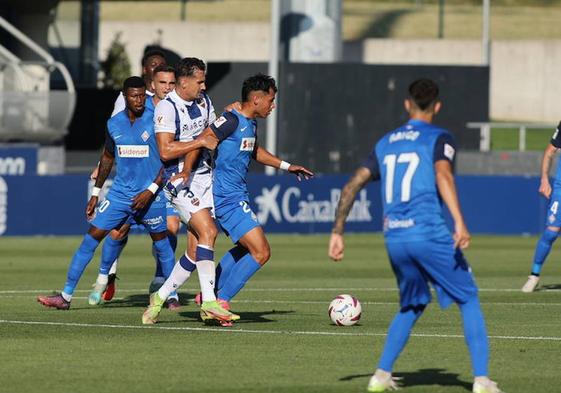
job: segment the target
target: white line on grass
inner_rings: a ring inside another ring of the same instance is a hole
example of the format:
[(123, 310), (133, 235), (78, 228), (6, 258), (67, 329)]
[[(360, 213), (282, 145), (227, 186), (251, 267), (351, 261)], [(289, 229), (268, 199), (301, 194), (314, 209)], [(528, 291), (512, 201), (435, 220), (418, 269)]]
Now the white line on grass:
[[(397, 288), (379, 288), (373, 287), (375, 288), (244, 288), (244, 292), (326, 292), (337, 291), (343, 293), (353, 291), (363, 291), (394, 292), (398, 290)], [(52, 289), (35, 289), (31, 290), (6, 290), (0, 291), (0, 294), (37, 293), (47, 293), (52, 292)], [(479, 288), (479, 291), (484, 292), (521, 292), (519, 288)], [(139, 292), (143, 293), (146, 292), (146, 288), (140, 289), (129, 289), (119, 288), (118, 292)], [(538, 293), (553, 292), (561, 292), (561, 289), (538, 289)], [(74, 292), (89, 292), (92, 290), (77, 290)]]
[[(32, 321), (0, 320), (0, 323), (5, 324), (31, 325), (50, 326), (84, 327), (89, 328), (135, 329), (169, 330), (172, 331), (193, 331), (234, 333), (257, 334), (274, 334), (297, 335), (337, 336), (373, 336), (384, 337), (387, 333), (356, 333), (342, 332), (308, 331), (272, 330), (259, 330), (245, 329), (201, 327), (200, 328), (192, 327), (149, 326), (131, 325), (94, 324), (80, 323), (75, 323)], [(533, 336), (489, 336), (490, 339), (511, 340), (550, 341), (561, 341), (561, 337)], [(426, 334), (417, 334), (410, 334), (414, 337), (433, 338), (459, 338), (463, 339), (464, 335)]]

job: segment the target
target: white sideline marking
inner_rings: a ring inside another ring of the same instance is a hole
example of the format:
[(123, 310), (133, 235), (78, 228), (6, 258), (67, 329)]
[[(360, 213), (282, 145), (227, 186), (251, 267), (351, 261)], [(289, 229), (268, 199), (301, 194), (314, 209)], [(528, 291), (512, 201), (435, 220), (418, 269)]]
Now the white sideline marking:
[[(399, 289), (391, 287), (393, 288), (244, 288), (243, 292), (323, 292), (337, 291), (341, 293), (344, 293), (352, 291), (364, 291), (395, 292)], [(34, 293), (46, 293), (53, 292), (53, 288), (49, 289), (17, 290), (6, 290), (0, 291), (0, 294)], [(479, 292), (521, 292), (520, 288), (479, 288)], [(138, 292), (142, 293), (146, 292), (146, 288), (140, 289), (128, 289), (118, 288), (118, 292)], [(539, 289), (537, 293), (556, 292), (561, 292), (561, 289)], [(75, 290), (75, 292), (86, 292), (88, 293), (92, 290)]]
[[(94, 324), (32, 321), (0, 320), (0, 323), (5, 324), (34, 325), (60, 326), (77, 327), (110, 328), (117, 329), (148, 329), (157, 330), (218, 332), (231, 333), (266, 334), (303, 335), (336, 336), (371, 336), (384, 337), (387, 333), (359, 333), (337, 332), (305, 331), (261, 330), (241, 329), (201, 327), (200, 328), (192, 327), (176, 327), (128, 325)], [(529, 336), (489, 336), (490, 339), (513, 340), (550, 341), (561, 341), (561, 337), (553, 337), (539, 336), (535, 337)], [(464, 338), (464, 335), (424, 334), (414, 333), (410, 335), (414, 337), (433, 338)]]

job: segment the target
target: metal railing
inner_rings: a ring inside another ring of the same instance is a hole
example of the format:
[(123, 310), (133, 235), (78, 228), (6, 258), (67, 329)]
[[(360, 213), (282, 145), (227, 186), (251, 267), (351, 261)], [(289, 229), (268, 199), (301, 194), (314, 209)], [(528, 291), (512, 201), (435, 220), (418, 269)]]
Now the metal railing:
[[(46, 51), (5, 19), (0, 16), (0, 27), (20, 42), (38, 57), (39, 61), (24, 61), (4, 47), (0, 45), (0, 74), (3, 78), (2, 91), (0, 102), (0, 139), (7, 139), (13, 138), (30, 140), (57, 139), (67, 134), (67, 128), (72, 118), (76, 102), (75, 86), (68, 70), (63, 64), (57, 61)], [(66, 85), (66, 90), (58, 91), (50, 91), (50, 74), (56, 71), (60, 73)]]
[(528, 129), (549, 129), (554, 130), (557, 125), (546, 123), (508, 123), (486, 122), (468, 122), (466, 125), (467, 128), (480, 130), (480, 151), (487, 152), (491, 150), (491, 132), (493, 128), (498, 129), (518, 129), (518, 151), (526, 151), (526, 138)]

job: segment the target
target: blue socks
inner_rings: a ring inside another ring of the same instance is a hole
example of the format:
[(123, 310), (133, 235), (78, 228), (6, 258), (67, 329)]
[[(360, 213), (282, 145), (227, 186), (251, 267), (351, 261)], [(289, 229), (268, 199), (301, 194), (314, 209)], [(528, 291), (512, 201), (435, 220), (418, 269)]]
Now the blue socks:
[(552, 231), (546, 228), (541, 237), (536, 245), (534, 260), (532, 268), (531, 274), (539, 276), (544, 263), (551, 249), (552, 245), (559, 235), (559, 232)]
[(240, 246), (236, 246), (229, 250), (222, 258), (220, 262), (216, 268), (216, 290), (219, 291), (223, 287), (225, 282), (227, 282), (231, 272), (237, 261), (238, 261), (245, 255), (250, 251)]
[(234, 265), (230, 270), (229, 276), (222, 286), (218, 291), (218, 298), (229, 301), (241, 290), (249, 278), (250, 278), (259, 270), (261, 266), (253, 257), (249, 252), (236, 263)]
[[(154, 276), (155, 277), (164, 277), (160, 260), (157, 257), (157, 252), (154, 246), (153, 247), (153, 254), (156, 259), (156, 270)], [(175, 257), (175, 253), (177, 246), (177, 236), (168, 232), (167, 236), (169, 241), (170, 245)]]
[(67, 279), (64, 287), (63, 292), (69, 295), (72, 295), (78, 282), (86, 267), (93, 257), (95, 250), (100, 243), (90, 235), (86, 234), (84, 237), (82, 242), (72, 259), (67, 275)]
[(478, 297), (476, 296), (464, 304), (458, 304), (462, 315), (465, 340), (469, 350), (472, 364), (474, 377), (483, 376), (488, 376), (489, 346), (486, 328)]
[(157, 259), (161, 265), (163, 276), (166, 278), (168, 278), (172, 271), (175, 263), (175, 258), (174, 253), (170, 245), (168, 238), (167, 237), (163, 239), (153, 242), (153, 248), (155, 252)]
[(394, 364), (407, 342), (413, 327), (425, 308), (422, 304), (421, 306), (404, 308), (397, 313), (389, 327), (387, 336), (382, 355), (379, 362), (378, 368), (391, 373)]
[(105, 239), (102, 247), (102, 251), (100, 264), (99, 273), (107, 275), (113, 263), (120, 255), (128, 240), (128, 236), (121, 240), (114, 240), (109, 234)]

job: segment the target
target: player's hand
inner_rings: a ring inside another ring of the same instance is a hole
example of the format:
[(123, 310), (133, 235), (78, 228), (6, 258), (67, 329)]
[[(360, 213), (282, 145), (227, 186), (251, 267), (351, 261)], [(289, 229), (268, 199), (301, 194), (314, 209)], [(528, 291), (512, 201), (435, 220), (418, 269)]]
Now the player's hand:
[(328, 254), (330, 258), (334, 261), (341, 261), (344, 256), (344, 244), (343, 235), (335, 233), (332, 233), (330, 238), (329, 245)]
[(546, 178), (542, 178), (539, 189), (539, 192), (547, 198), (549, 199), (551, 195), (552, 189), (548, 179)]
[(241, 103), (238, 101), (236, 101), (228, 105), (224, 108), (226, 112), (227, 111), (230, 112), (233, 110), (240, 111), (242, 108)]
[(89, 201), (86, 208), (86, 217), (88, 221), (91, 221), (94, 217), (95, 211), (96, 205), (97, 207), (98, 197), (96, 196), (92, 196)]
[(96, 180), (98, 176), (99, 172), (99, 165), (97, 165), (93, 170), (90, 175), (90, 179), (92, 180)]
[(453, 236), (454, 240), (454, 248), (465, 249), (469, 247), (471, 236), (467, 228), (463, 222), (455, 223), (455, 231)]
[(307, 180), (314, 176), (314, 173), (302, 166), (296, 165), (291, 165), (288, 169), (289, 172), (295, 174), (300, 182), (303, 179)]
[(133, 201), (131, 205), (131, 209), (136, 211), (143, 210), (150, 202), (154, 196), (154, 194), (149, 190), (145, 190), (138, 194), (132, 199)]
[(219, 142), (217, 138), (212, 135), (208, 135), (204, 136), (201, 136), (200, 139), (202, 143), (202, 146), (207, 149), (212, 150), (216, 149), (218, 142)]

